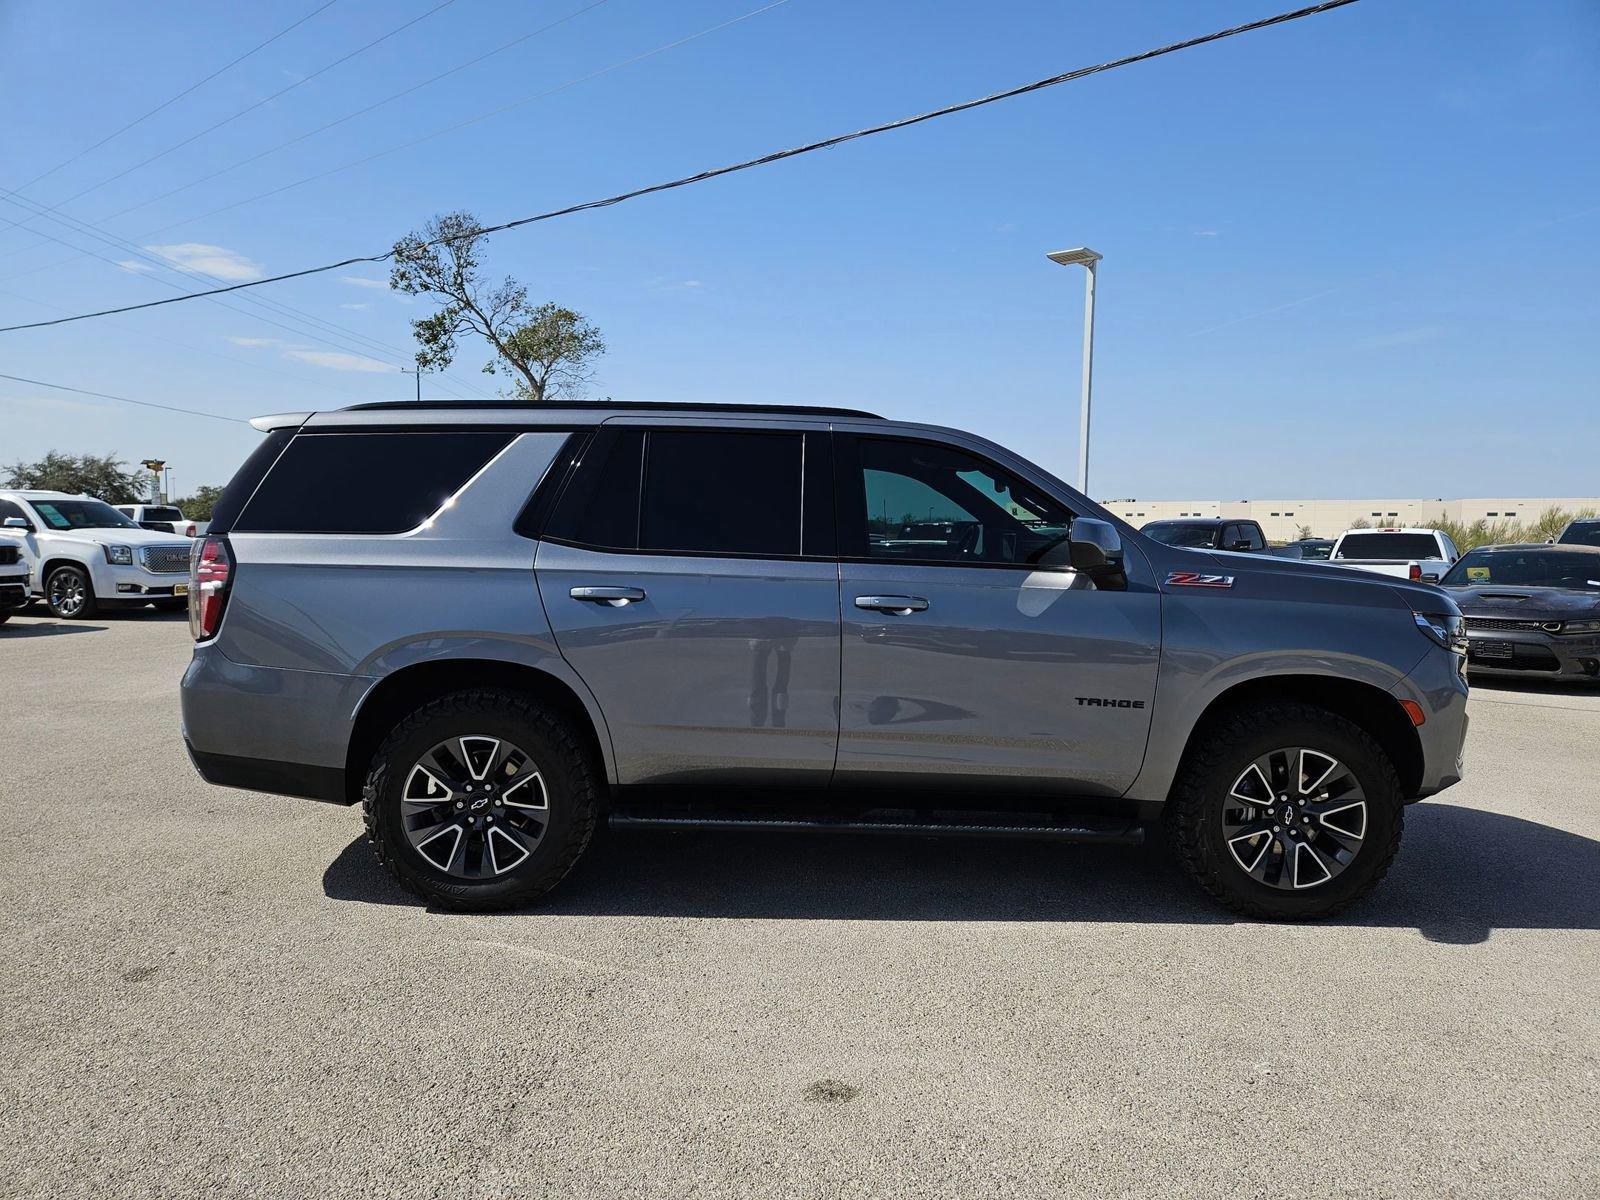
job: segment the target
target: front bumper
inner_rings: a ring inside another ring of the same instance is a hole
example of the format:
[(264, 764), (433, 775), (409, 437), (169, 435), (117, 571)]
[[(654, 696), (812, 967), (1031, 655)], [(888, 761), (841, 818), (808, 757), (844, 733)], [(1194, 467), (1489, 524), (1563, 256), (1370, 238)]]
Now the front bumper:
[(116, 565), (101, 563), (91, 566), (91, 577), (97, 598), (102, 600), (172, 598), (186, 596), (189, 582), (188, 572), (154, 572), (137, 565)]
[(1414, 670), (1391, 690), (1397, 700), (1416, 702), (1425, 717), (1423, 724), (1415, 729), (1422, 753), (1422, 770), (1416, 792), (1407, 800), (1419, 800), (1433, 795), (1461, 781), (1465, 773), (1465, 742), (1469, 723), (1467, 711), (1468, 686), (1460, 668), (1459, 656), (1439, 648), (1428, 653)]
[(1469, 631), (1469, 669), (1475, 674), (1530, 678), (1590, 679), (1600, 681), (1600, 635), (1588, 634), (1575, 635), (1551, 634), (1540, 631)]
[(11, 576), (0, 576), (0, 610), (9, 610), (23, 607), (28, 603), (30, 596), (28, 574)]

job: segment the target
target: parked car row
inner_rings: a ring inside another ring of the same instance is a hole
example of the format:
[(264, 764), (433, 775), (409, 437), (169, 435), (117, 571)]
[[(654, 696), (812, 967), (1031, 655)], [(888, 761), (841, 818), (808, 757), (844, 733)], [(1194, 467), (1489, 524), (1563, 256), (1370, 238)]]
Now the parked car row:
[[(186, 603), (192, 537), (142, 528), (135, 520), (113, 506), (92, 497), (45, 490), (0, 490), (0, 549), (15, 555), (27, 578), (22, 604), (41, 598), (55, 616), (68, 619), (86, 618), (103, 608), (155, 606), (159, 609), (181, 609)], [(6, 572), (0, 559), (0, 577)]]

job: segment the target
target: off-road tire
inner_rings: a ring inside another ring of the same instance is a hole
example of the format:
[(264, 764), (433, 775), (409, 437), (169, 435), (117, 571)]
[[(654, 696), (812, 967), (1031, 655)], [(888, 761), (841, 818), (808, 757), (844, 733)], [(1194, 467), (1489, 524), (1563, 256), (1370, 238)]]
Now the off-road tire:
[[(460, 911), (500, 911), (527, 906), (556, 886), (574, 866), (590, 842), (600, 812), (603, 790), (601, 768), (567, 721), (525, 694), (509, 690), (477, 689), (447, 694), (414, 710), (394, 727), (375, 753), (363, 789), (363, 811), (368, 838), (378, 860), (400, 887), (439, 907)], [(545, 833), (526, 861), (493, 880), (471, 881), (450, 876), (422, 857), (411, 845), (401, 825), (400, 791), (413, 764), (431, 747), (450, 737), (486, 734), (507, 738), (534, 758), (548, 792), (549, 818)]]
[[(1370, 734), (1345, 718), (1313, 705), (1295, 702), (1270, 702), (1238, 707), (1209, 722), (1186, 757), (1170, 795), (1165, 815), (1170, 841), (1183, 868), (1216, 900), (1239, 914), (1260, 919), (1294, 921), (1327, 917), (1366, 896), (1384, 877), (1397, 854), (1402, 833), (1404, 804), (1398, 776), (1388, 755)], [(1279, 890), (1248, 876), (1230, 854), (1223, 838), (1221, 811), (1230, 788), (1254, 759), (1286, 745), (1313, 748), (1341, 760), (1361, 783), (1367, 805), (1366, 830), (1360, 849), (1337, 877), (1302, 892)]]
[[(88, 619), (96, 614), (97, 600), (87, 568), (70, 564), (60, 566), (51, 572), (44, 588), (46, 606), (53, 615), (60, 619), (71, 620)], [(64, 611), (51, 597), (58, 579), (68, 573), (75, 575), (81, 580), (83, 596), (81, 604), (75, 611)]]

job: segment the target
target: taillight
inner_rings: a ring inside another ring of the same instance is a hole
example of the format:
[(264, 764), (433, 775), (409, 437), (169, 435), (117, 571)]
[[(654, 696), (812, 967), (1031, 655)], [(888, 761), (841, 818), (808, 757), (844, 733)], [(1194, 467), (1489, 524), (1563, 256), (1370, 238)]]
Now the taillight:
[(191, 554), (189, 601), (189, 619), (192, 636), (198, 641), (215, 637), (220, 624), (227, 598), (233, 567), (227, 542), (222, 536), (208, 536), (194, 544)]
[(186, 525), (185, 532), (185, 536), (192, 538), (197, 537), (197, 525), (193, 522), (191, 522)]
[(1410, 581), (1421, 581), (1422, 577), (1421, 566), (1414, 562), (1410, 564), (1408, 573)]

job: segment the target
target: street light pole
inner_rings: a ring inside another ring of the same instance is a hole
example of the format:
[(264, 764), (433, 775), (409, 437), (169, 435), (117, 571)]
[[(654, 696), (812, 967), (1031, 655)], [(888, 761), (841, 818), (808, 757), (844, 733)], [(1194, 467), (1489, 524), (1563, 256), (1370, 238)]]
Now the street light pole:
[(1095, 290), (1097, 265), (1103, 255), (1084, 246), (1073, 249), (1051, 252), (1046, 256), (1052, 261), (1064, 266), (1082, 265), (1086, 270), (1080, 425), (1080, 458), (1077, 485), (1080, 492), (1087, 496), (1091, 422), (1092, 370)]
[(408, 373), (414, 376), (416, 385), (415, 392), (415, 396), (416, 402), (420, 403), (420, 384), (421, 372), (420, 368), (416, 370), (408, 370), (404, 368), (400, 368), (402, 373)]

